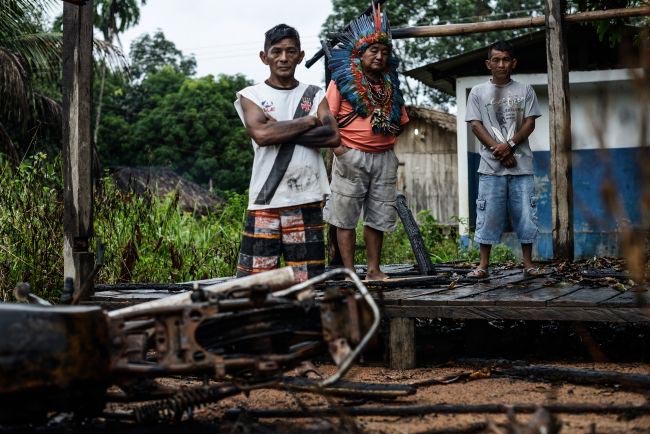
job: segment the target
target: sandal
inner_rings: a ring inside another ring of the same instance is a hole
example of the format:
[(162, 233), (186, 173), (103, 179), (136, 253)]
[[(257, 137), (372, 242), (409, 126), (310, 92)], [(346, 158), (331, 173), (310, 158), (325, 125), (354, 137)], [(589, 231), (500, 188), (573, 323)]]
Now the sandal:
[(477, 267), (477, 268), (469, 272), (466, 276), (470, 278), (479, 279), (483, 279), (489, 277), (489, 275), (488, 270), (483, 268)]
[(544, 270), (538, 267), (530, 267), (526, 269), (524, 269), (524, 277), (534, 277), (538, 276), (543, 275), (545, 274)]

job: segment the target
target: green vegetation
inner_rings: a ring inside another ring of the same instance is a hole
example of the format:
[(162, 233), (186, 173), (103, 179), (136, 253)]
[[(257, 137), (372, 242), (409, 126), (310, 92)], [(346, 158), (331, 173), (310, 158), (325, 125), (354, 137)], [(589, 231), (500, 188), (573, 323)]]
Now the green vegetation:
[(193, 77), (196, 63), (192, 56), (185, 56), (160, 31), (152, 35), (142, 35), (131, 46), (131, 74), (126, 78), (120, 74), (107, 73), (104, 81), (102, 113), (97, 132), (97, 146), (103, 166), (161, 166), (170, 168), (183, 177), (206, 187), (211, 185), (219, 196), (232, 192), (243, 193), (247, 189), (253, 157), (251, 143), (233, 105), (237, 92), (252, 83), (242, 75)]
[(104, 283), (129, 282), (167, 282), (171, 283), (234, 275), (246, 204), (246, 196), (231, 194), (223, 207), (205, 215), (198, 215), (181, 210), (178, 205), (178, 194), (172, 194), (162, 198), (153, 195), (139, 196), (119, 191), (109, 178), (104, 178), (105, 192), (98, 198), (95, 228), (96, 234), (105, 246), (104, 267), (98, 279)]
[[(170, 283), (234, 275), (247, 200), (245, 195), (231, 193), (221, 208), (204, 216), (180, 210), (176, 194), (160, 198), (155, 195), (139, 196), (118, 190), (110, 178), (105, 177), (96, 195), (95, 226), (96, 237), (105, 245), (104, 264), (97, 283), (140, 282)], [(0, 298), (5, 301), (11, 298), (10, 293), (15, 284), (22, 281), (29, 282), (34, 292), (52, 300), (58, 300), (63, 279), (63, 216), (61, 158), (49, 159), (40, 152), (15, 168), (6, 160), (0, 161)], [(421, 212), (418, 217), (424, 240), (434, 262), (477, 261), (478, 251), (461, 249), (454, 233), (448, 233), (449, 226), (441, 225), (427, 212)], [(400, 223), (395, 232), (387, 235), (384, 245), (382, 263), (415, 263), (414, 257), (403, 227)], [(514, 259), (512, 252), (500, 245), (493, 252), (492, 261), (496, 263)], [(356, 263), (365, 263), (365, 253), (361, 244), (356, 257)], [(362, 244), (362, 226), (358, 227), (358, 241)]]
[[(246, 205), (246, 196), (231, 193), (222, 208), (206, 215), (196, 215), (180, 210), (176, 196), (158, 198), (154, 195), (144, 197), (118, 191), (110, 178), (103, 178), (100, 192), (96, 195), (95, 234), (105, 245), (104, 264), (97, 282), (104, 283), (129, 282), (175, 282), (233, 275), (235, 267)], [(16, 282), (28, 281), (34, 292), (52, 300), (58, 300), (63, 280), (63, 229), (62, 225), (63, 205), (63, 188), (60, 157), (50, 161), (44, 154), (37, 154), (14, 169), (7, 160), (0, 161), (0, 299), (7, 301)]]
[[(455, 229), (455, 225), (442, 225), (427, 211), (421, 211), (416, 218), (427, 250), (433, 263), (465, 263), (478, 263), (479, 255), (478, 247), (464, 248), (461, 245)], [(385, 235), (381, 264), (416, 263), (415, 258), (407, 234), (402, 224), (399, 220), (395, 231)], [(500, 244), (494, 247), (490, 259), (492, 263), (501, 263), (515, 260), (515, 255), (507, 246)], [(355, 252), (355, 264), (366, 264), (365, 246), (363, 244), (363, 227), (360, 221), (357, 227), (357, 248)]]
[(24, 161), (17, 167), (7, 159), (0, 160), (0, 299), (5, 302), (16, 283), (23, 281), (30, 282), (34, 291), (46, 297), (55, 296), (63, 281), (63, 229), (62, 225), (63, 205), (63, 186), (60, 160), (48, 161), (44, 154), (37, 154), (30, 159)]

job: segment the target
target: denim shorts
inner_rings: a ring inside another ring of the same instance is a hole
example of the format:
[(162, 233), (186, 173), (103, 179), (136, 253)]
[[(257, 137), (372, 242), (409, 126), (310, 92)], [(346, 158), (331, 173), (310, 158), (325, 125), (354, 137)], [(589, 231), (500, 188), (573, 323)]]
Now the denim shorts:
[(476, 227), (474, 241), (483, 244), (498, 244), (507, 225), (507, 219), (509, 214), (513, 230), (522, 244), (532, 244), (538, 232), (537, 217), (537, 199), (535, 192), (533, 175), (506, 175), (502, 176), (479, 174), (479, 184), (478, 197), (476, 201)]
[(396, 196), (397, 171), (399, 162), (393, 150), (377, 153), (366, 152), (355, 149), (350, 149), (343, 154), (334, 158), (332, 171), (331, 194), (327, 200), (323, 213), (325, 221), (335, 226), (346, 229), (354, 229), (363, 209), (364, 225), (383, 232), (388, 232), (395, 229), (397, 216), (395, 204)]

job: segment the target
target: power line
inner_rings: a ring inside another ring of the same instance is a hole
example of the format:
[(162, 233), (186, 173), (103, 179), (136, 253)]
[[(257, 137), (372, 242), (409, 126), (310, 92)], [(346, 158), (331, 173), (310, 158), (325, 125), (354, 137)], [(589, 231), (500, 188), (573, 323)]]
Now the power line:
[[(257, 40), (255, 41), (250, 41), (237, 43), (217, 44), (213, 44), (194, 47), (184, 47), (180, 49), (183, 51), (188, 51), (208, 49), (219, 48), (230, 48), (244, 46), (254, 46), (256, 47), (263, 46), (264, 40)], [(301, 43), (304, 45), (305, 42), (310, 43), (321, 40), (317, 34), (313, 36), (301, 36)]]

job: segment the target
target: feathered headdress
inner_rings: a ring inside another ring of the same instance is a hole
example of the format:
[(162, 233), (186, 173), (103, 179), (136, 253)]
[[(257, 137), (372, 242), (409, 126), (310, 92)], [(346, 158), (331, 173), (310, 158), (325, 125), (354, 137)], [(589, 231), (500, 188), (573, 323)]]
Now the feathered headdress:
[(329, 65), (332, 76), (342, 96), (351, 103), (356, 113), (362, 117), (372, 116), (371, 121), (374, 132), (389, 135), (398, 134), (400, 127), (401, 109), (404, 103), (403, 97), (399, 88), (399, 82), (397, 71), (399, 61), (392, 53), (388, 61), (386, 69), (383, 74), (385, 88), (387, 99), (378, 105), (376, 100), (372, 97), (370, 84), (363, 72), (361, 65), (361, 58), (366, 49), (373, 44), (379, 43), (392, 47), (392, 40), (388, 18), (381, 10), (380, 4), (375, 7), (374, 1), (371, 15), (362, 15), (350, 23), (348, 30), (339, 35), (340, 43), (332, 50)]

